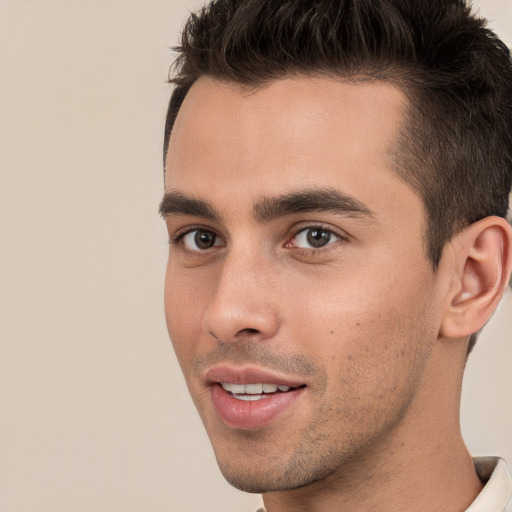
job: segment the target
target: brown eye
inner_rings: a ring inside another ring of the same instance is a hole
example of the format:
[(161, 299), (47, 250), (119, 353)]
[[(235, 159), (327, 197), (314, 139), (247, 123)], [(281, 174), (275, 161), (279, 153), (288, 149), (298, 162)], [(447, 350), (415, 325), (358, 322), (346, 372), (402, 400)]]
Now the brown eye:
[(185, 248), (190, 251), (203, 251), (215, 247), (223, 245), (222, 240), (212, 231), (200, 229), (192, 230), (181, 237), (181, 242)]
[(329, 230), (321, 227), (309, 227), (299, 232), (294, 238), (293, 245), (294, 247), (314, 249), (324, 247), (340, 239), (341, 238)]
[(323, 229), (309, 229), (306, 234), (307, 242), (313, 247), (322, 247), (330, 242), (331, 238), (331, 233)]

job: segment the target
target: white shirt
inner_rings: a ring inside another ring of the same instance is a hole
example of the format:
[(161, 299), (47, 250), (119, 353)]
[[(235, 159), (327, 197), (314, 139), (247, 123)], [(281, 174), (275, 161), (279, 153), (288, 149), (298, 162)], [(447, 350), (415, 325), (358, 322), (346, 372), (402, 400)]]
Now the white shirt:
[(479, 477), (485, 484), (483, 489), (466, 512), (512, 512), (512, 482), (510, 473), (507, 464), (503, 459), (496, 457), (480, 457), (474, 459), (475, 468)]

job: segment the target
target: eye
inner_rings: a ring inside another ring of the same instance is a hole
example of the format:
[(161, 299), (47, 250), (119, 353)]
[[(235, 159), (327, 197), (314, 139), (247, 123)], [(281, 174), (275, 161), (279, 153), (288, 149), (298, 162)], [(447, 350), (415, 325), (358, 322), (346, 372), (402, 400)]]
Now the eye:
[(211, 231), (203, 229), (196, 229), (183, 234), (178, 240), (185, 249), (192, 252), (204, 251), (214, 247), (224, 246), (224, 244), (221, 238)]
[(337, 235), (330, 230), (319, 226), (315, 226), (306, 228), (298, 232), (287, 246), (310, 249), (316, 249), (324, 247), (341, 239), (341, 237)]

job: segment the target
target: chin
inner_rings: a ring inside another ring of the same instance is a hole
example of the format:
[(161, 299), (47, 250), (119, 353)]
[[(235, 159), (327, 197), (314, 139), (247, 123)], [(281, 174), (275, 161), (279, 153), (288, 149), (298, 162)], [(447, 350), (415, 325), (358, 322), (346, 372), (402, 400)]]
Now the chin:
[(264, 468), (256, 468), (258, 471), (249, 471), (245, 472), (240, 470), (236, 471), (225, 471), (221, 469), (224, 478), (234, 487), (244, 492), (262, 494), (271, 492), (286, 491), (301, 488), (314, 482), (307, 478), (291, 479), (285, 474), (278, 475), (276, 476), (274, 472), (270, 473)]
[(227, 461), (217, 458), (220, 470), (226, 480), (234, 487), (245, 492), (262, 494), (270, 492), (287, 491), (302, 488), (327, 478), (334, 472), (337, 465), (329, 460), (319, 461), (307, 460), (306, 461), (304, 455), (300, 457), (291, 457), (290, 461), (280, 457), (278, 461), (276, 455), (265, 460), (256, 456), (252, 459), (243, 461), (239, 458)]

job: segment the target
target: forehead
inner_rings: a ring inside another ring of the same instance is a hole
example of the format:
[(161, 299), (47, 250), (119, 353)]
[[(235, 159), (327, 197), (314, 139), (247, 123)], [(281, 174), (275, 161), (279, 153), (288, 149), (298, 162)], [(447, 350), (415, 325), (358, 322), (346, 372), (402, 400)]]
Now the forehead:
[(393, 199), (383, 190), (393, 188), (395, 194), (414, 194), (393, 171), (393, 149), (402, 128), (407, 101), (402, 91), (388, 82), (380, 81), (354, 83), (326, 78), (311, 78), (299, 77), (276, 80), (252, 89), (202, 76), (191, 88), (179, 112), (171, 135), (166, 165), (166, 189), (200, 197), (207, 197), (234, 211), (244, 204), (254, 202), (254, 198), (287, 193), (294, 188), (337, 188), (365, 202), (379, 199), (382, 203)]

